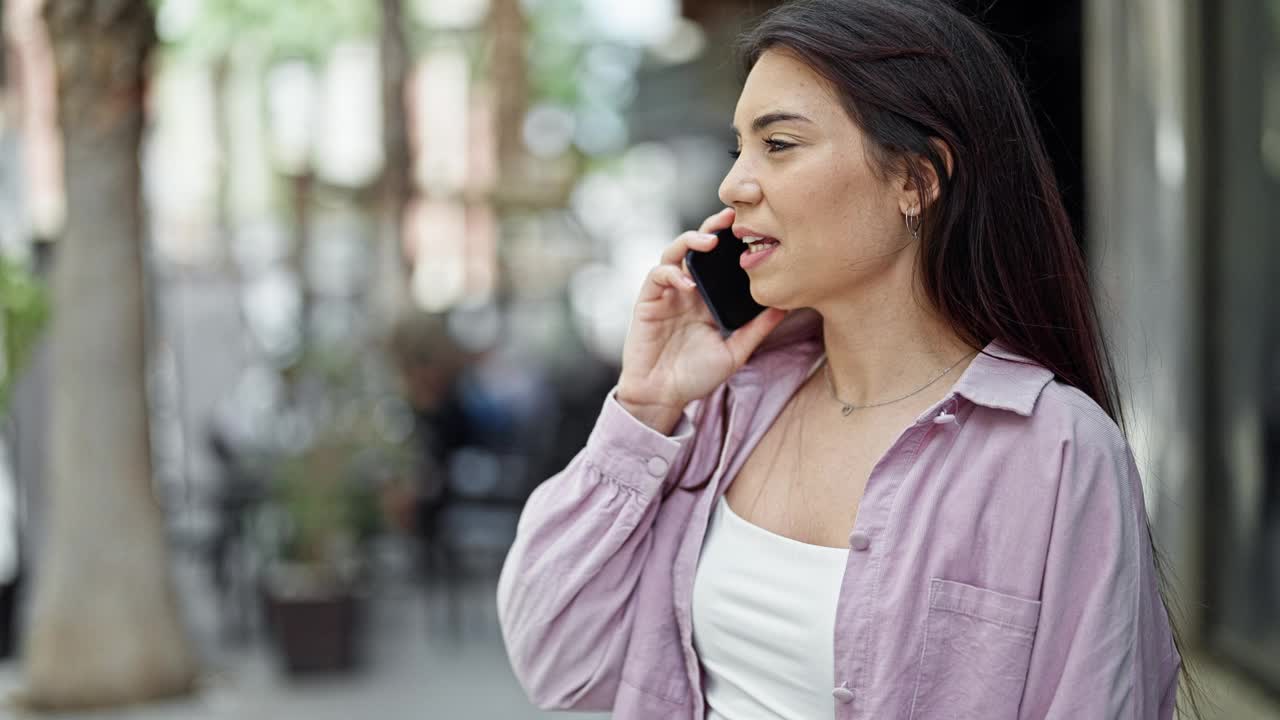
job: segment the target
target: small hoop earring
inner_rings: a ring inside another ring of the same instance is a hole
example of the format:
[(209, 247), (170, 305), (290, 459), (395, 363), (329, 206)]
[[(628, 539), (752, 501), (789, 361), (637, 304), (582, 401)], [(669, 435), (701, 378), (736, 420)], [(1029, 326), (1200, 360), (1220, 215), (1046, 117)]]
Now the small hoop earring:
[[(923, 219), (913, 212), (914, 213), (904, 214), (904, 219), (907, 229), (913, 240), (918, 240)], [(911, 220), (915, 218), (916, 222), (913, 228)]]

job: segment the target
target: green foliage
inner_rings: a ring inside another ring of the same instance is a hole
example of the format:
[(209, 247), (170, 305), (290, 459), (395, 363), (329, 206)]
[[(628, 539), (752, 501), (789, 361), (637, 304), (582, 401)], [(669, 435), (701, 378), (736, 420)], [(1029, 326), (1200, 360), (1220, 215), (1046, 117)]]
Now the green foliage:
[(369, 356), (355, 357), (311, 352), (289, 371), (289, 380), (297, 391), (318, 400), (313, 437), (298, 451), (277, 458), (269, 472), (271, 501), (266, 509), (264, 541), (267, 557), (279, 562), (308, 566), (315, 576), (334, 586), (351, 582), (360, 562), (361, 546), (381, 528), (380, 494), (384, 486), (406, 475), (414, 465), (413, 446), (390, 429), (397, 425), (396, 408), (404, 405), (385, 386)]
[(170, 47), (211, 60), (225, 56), (235, 45), (246, 44), (267, 52), (275, 58), (296, 58), (318, 61), (336, 44), (346, 40), (372, 38), (378, 26), (379, 10), (375, 0), (153, 0), (160, 20), (161, 39)]
[(4, 365), (0, 370), (0, 409), (7, 408), (12, 385), (49, 318), (50, 304), (48, 289), (23, 266), (8, 259), (0, 258), (0, 330), (3, 336)]
[(284, 560), (337, 569), (355, 546), (375, 532), (378, 525), (376, 497), (368, 479), (360, 476), (353, 465), (361, 447), (350, 438), (332, 432), (303, 453), (283, 459), (278, 466), (272, 489), (273, 498), (286, 518), (285, 530), (280, 538), (279, 557)]
[(582, 30), (583, 9), (580, 0), (561, 0), (557, 2), (540, 2), (529, 16), (528, 59), (531, 97), (570, 107), (576, 106), (579, 99), (578, 77), (583, 55), (589, 47), (590, 39)]

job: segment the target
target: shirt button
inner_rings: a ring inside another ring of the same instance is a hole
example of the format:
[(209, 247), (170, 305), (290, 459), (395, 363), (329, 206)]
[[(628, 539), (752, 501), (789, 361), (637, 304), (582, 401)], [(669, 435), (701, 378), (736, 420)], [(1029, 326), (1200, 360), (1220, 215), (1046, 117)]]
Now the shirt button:
[(666, 475), (669, 465), (667, 461), (660, 457), (654, 457), (649, 458), (647, 465), (648, 472), (653, 476), (658, 477), (662, 477)]
[(833, 689), (832, 694), (836, 699), (842, 703), (850, 703), (854, 698), (854, 693), (846, 687), (842, 686)]
[(854, 550), (863, 551), (869, 547), (870, 539), (866, 533), (859, 531), (854, 531), (849, 538), (849, 543)]

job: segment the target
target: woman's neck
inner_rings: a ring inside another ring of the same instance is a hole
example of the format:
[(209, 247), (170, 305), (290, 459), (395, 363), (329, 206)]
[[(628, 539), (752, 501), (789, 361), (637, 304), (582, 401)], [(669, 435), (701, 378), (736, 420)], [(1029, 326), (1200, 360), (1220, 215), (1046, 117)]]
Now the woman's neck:
[(858, 298), (845, 298), (829, 307), (815, 308), (823, 318), (824, 344), (832, 380), (841, 400), (859, 406), (886, 401), (914, 391), (938, 377), (939, 373), (961, 360), (949, 373), (952, 383), (962, 373), (970, 355), (979, 349), (968, 346), (949, 325), (931, 309), (922, 297), (913, 298), (909, 292), (865, 292)]

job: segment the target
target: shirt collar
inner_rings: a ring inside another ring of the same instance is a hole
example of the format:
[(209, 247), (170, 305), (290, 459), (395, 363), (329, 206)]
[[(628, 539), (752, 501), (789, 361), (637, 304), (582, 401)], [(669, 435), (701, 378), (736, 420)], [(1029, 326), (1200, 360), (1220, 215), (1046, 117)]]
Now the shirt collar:
[(974, 358), (953, 388), (953, 392), (976, 404), (996, 409), (1008, 410), (1023, 416), (1030, 416), (1042, 390), (1054, 376), (1052, 372), (1034, 361), (1013, 352), (996, 340), (990, 343)]

